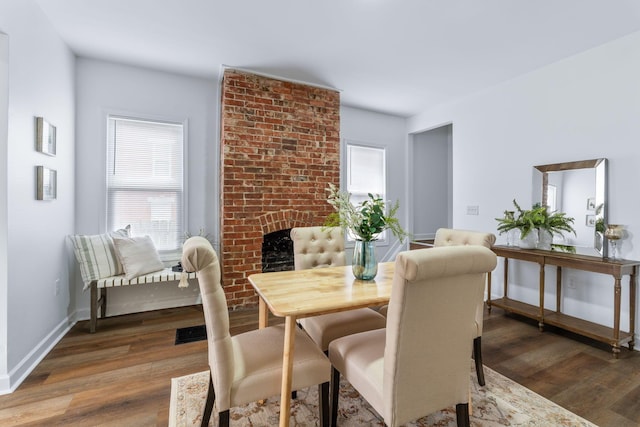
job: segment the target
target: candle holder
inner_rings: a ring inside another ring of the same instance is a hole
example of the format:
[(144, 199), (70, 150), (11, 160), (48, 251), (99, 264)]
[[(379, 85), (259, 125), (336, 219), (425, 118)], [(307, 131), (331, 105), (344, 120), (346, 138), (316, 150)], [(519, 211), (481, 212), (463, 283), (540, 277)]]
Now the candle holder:
[(612, 251), (609, 257), (613, 259), (620, 259), (618, 245), (618, 241), (622, 239), (624, 235), (624, 226), (617, 224), (608, 224), (605, 231), (604, 235), (608, 240), (610, 242)]

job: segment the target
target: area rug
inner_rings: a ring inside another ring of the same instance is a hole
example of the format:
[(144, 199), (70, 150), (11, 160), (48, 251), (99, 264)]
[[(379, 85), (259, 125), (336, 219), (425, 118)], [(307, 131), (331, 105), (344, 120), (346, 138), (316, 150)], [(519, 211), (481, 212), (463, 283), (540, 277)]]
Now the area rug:
[[(598, 427), (593, 424), (505, 377), (485, 366), (485, 374), (486, 386), (479, 387), (474, 375), (476, 370), (472, 369), (472, 405), (471, 426), (545, 426)], [(172, 379), (169, 423), (170, 427), (200, 426), (208, 385), (208, 372), (199, 373)], [(375, 426), (384, 426), (384, 422), (365, 400), (346, 381), (342, 381), (340, 387), (338, 426), (348, 427)], [(265, 427), (278, 425), (279, 407), (279, 398), (273, 398), (261, 403), (253, 403), (230, 410), (230, 426), (238, 426)], [(294, 427), (318, 426), (317, 386), (311, 388), (298, 391), (297, 398), (292, 402), (290, 425)], [(406, 427), (447, 426), (457, 426), (454, 406), (407, 424)], [(217, 417), (214, 410), (209, 426), (217, 426)]]

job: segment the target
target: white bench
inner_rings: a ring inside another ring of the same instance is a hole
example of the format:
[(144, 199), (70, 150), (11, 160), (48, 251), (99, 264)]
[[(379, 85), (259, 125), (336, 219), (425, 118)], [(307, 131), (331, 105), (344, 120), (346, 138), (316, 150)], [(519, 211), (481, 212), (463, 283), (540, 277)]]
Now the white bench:
[[(91, 281), (89, 285), (90, 289), (90, 333), (95, 333), (97, 325), (98, 311), (100, 308), (100, 318), (106, 317), (107, 292), (107, 288), (144, 284), (152, 284), (164, 282), (179, 281), (182, 276), (183, 272), (173, 272), (170, 267), (166, 269), (140, 276), (130, 280), (125, 279), (123, 275), (111, 276), (96, 280)], [(196, 279), (196, 273), (186, 273), (188, 279)]]

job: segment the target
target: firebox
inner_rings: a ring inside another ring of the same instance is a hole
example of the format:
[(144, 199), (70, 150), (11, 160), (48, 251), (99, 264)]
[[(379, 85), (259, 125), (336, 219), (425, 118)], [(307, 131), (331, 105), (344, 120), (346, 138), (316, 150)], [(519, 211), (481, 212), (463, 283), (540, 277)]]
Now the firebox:
[(294, 270), (293, 242), (290, 237), (291, 229), (285, 229), (263, 235), (262, 252), (262, 272), (269, 272)]

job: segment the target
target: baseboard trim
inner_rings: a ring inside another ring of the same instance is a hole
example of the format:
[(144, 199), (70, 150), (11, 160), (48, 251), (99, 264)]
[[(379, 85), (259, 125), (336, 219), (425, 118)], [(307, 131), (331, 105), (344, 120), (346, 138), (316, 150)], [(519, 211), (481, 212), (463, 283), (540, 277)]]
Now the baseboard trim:
[(0, 395), (11, 393), (16, 390), (19, 386), (55, 346), (77, 322), (75, 313), (65, 318), (37, 345), (29, 352), (7, 376), (0, 378)]

